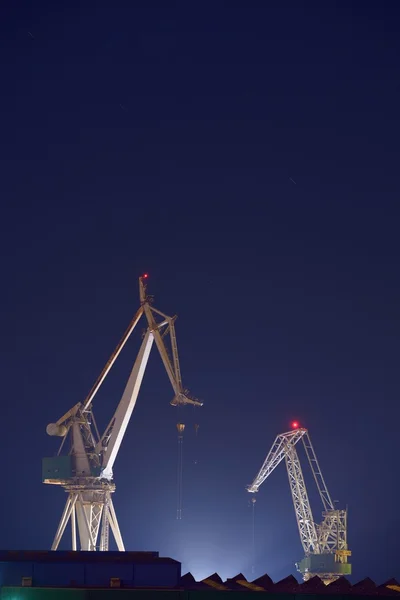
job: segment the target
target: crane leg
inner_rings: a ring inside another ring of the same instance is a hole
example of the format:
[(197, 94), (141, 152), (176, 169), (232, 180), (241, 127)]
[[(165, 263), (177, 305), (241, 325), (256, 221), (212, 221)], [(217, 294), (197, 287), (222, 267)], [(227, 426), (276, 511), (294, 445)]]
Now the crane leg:
[(118, 523), (116, 515), (111, 496), (109, 498), (109, 521), (116, 543), (119, 551), (125, 551), (125, 549)]
[(95, 537), (93, 529), (93, 512), (95, 507), (90, 503), (84, 501), (83, 495), (80, 492), (77, 502), (77, 512), (79, 533), (82, 551), (96, 551), (96, 542), (97, 536)]
[[(110, 491), (102, 491), (88, 497), (88, 493), (70, 492), (67, 499), (53, 542), (51, 550), (57, 550), (69, 520), (71, 519), (72, 551), (77, 551), (77, 533), (79, 533), (80, 551), (94, 551), (98, 549), (101, 551), (109, 551), (109, 527), (111, 527), (117, 546), (120, 551), (125, 551), (125, 550), (114, 507), (112, 503)], [(99, 548), (96, 547), (98, 536), (101, 528), (101, 532)]]
[(103, 510), (102, 523), (100, 541), (100, 551), (109, 551), (109, 494), (105, 494), (105, 501)]
[(182, 491), (183, 483), (183, 436), (178, 436), (178, 460), (177, 483), (177, 520), (182, 520), (182, 509), (183, 489)]
[(77, 495), (69, 495), (67, 499), (61, 519), (52, 545), (51, 550), (53, 551), (57, 550), (58, 547), (65, 530), (67, 524), (73, 510), (75, 506), (77, 498)]
[(72, 550), (75, 551), (77, 550), (76, 526), (76, 513), (75, 504), (74, 504), (72, 509), (71, 516), (71, 521), (72, 541)]

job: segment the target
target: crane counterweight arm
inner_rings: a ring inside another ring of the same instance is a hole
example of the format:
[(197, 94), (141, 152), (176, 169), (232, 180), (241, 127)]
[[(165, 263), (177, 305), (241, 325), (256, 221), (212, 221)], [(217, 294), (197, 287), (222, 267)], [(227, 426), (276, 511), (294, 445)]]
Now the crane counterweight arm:
[(76, 415), (81, 406), (81, 403), (77, 403), (77, 404), (60, 418), (56, 423), (57, 426), (63, 425), (72, 417)]

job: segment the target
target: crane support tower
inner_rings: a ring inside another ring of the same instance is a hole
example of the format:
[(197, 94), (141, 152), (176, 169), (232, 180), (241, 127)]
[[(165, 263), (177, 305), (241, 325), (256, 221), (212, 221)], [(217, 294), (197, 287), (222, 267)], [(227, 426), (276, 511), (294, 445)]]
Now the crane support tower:
[[(67, 500), (54, 539), (51, 549), (57, 550), (67, 525), (71, 520), (72, 550), (77, 550), (77, 528), (79, 535), (81, 551), (108, 551), (110, 527), (119, 551), (125, 550), (112, 499), (115, 486), (113, 479), (113, 467), (138, 396), (152, 346), (155, 342), (174, 392), (171, 404), (175, 406), (186, 405), (202, 406), (201, 402), (190, 396), (188, 390), (183, 389), (174, 324), (177, 317), (170, 317), (151, 306), (152, 297), (146, 294), (146, 274), (139, 278), (140, 306), (118, 345), (105, 366), (84, 402), (75, 405), (55, 423), (48, 424), (46, 431), (49, 435), (61, 438), (61, 444), (56, 457), (42, 459), (42, 479), (44, 483), (62, 486), (67, 494)], [(103, 434), (99, 434), (93, 411), (93, 400), (143, 314), (147, 321), (147, 329), (124, 391), (116, 410)], [(165, 342), (168, 336), (170, 341), (171, 358)], [(64, 447), (68, 449), (65, 455), (61, 454)]]
[[(252, 493), (258, 492), (261, 485), (281, 462), (285, 460), (294, 507), (301, 541), (305, 555), (296, 567), (306, 581), (316, 575), (328, 584), (342, 576), (351, 575), (351, 564), (347, 561), (351, 553), (348, 549), (347, 540), (347, 510), (338, 510), (332, 501), (325, 482), (307, 429), (300, 428), (298, 423), (293, 423), (293, 430), (277, 436), (260, 470), (247, 490)], [(301, 466), (295, 445), (301, 440), (319, 492), (323, 507), (323, 521), (318, 525), (314, 521)]]

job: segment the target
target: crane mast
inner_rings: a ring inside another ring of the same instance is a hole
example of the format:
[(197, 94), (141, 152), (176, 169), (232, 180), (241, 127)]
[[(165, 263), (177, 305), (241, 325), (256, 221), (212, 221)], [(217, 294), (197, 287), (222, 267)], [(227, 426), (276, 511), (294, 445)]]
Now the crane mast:
[[(182, 383), (174, 324), (176, 317), (171, 317), (152, 307), (152, 297), (146, 294), (146, 275), (139, 278), (140, 306), (116, 348), (84, 401), (76, 404), (56, 422), (48, 425), (46, 429), (48, 435), (62, 438), (57, 457), (43, 458), (42, 477), (44, 483), (62, 486), (67, 494), (67, 500), (51, 548), (57, 550), (69, 521), (71, 522), (72, 550), (77, 550), (77, 529), (79, 534), (80, 549), (88, 551), (107, 551), (109, 547), (109, 531), (110, 527), (119, 551), (125, 550), (112, 498), (115, 487), (113, 479), (113, 467), (137, 400), (151, 350), (154, 341), (160, 354), (174, 393), (171, 404), (175, 406), (186, 405), (202, 406), (202, 402), (192, 397)], [(147, 329), (124, 391), (116, 410), (101, 436), (93, 414), (93, 400), (142, 316), (146, 317)], [(172, 362), (165, 342), (169, 335), (172, 358)], [(68, 439), (69, 443), (68, 454), (61, 454)]]
[[(251, 493), (256, 493), (262, 484), (283, 460), (285, 461), (299, 533), (305, 556), (296, 566), (305, 581), (317, 575), (327, 584), (344, 575), (350, 575), (352, 566), (346, 561), (352, 553), (348, 550), (347, 539), (347, 510), (339, 510), (335, 508), (325, 482), (307, 429), (298, 428), (296, 423), (294, 430), (278, 435), (275, 440), (261, 468), (251, 484), (246, 489)], [(323, 521), (319, 524), (315, 523), (296, 446), (301, 439), (323, 506)]]
[(285, 455), (285, 459), (291, 493), (301, 541), (305, 554), (315, 553), (319, 553), (319, 546), (316, 527), (314, 521), (301, 466), (297, 452), (294, 446), (289, 446)]

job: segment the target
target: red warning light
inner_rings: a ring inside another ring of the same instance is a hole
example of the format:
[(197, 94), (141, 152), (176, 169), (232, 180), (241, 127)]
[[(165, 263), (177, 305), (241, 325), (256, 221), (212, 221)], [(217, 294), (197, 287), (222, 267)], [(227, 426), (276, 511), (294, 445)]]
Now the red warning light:
[(148, 277), (148, 274), (146, 273), (144, 274), (143, 274), (142, 278), (145, 279), (149, 278)]
[(297, 421), (293, 421), (291, 424), (292, 429), (298, 429), (299, 427), (299, 423)]

